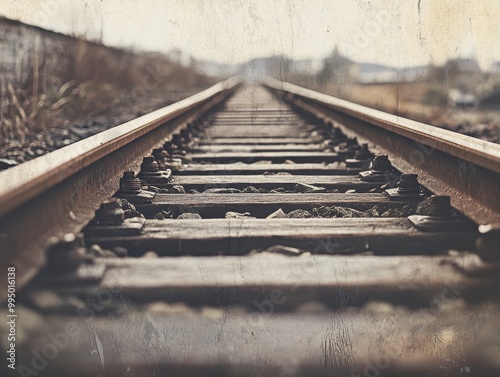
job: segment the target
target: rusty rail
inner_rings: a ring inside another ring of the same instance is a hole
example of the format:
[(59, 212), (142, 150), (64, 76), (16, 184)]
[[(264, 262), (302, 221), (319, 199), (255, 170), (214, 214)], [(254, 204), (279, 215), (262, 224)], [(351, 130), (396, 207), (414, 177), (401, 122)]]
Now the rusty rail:
[(500, 198), (498, 191), (500, 184), (500, 145), (467, 136), (357, 104), (288, 83), (266, 77), (262, 84), (277, 94), (286, 98), (297, 107), (322, 113), (346, 125), (348, 128), (339, 125), (342, 130), (366, 142), (375, 143), (380, 151), (391, 155), (395, 166), (401, 171), (418, 173), (420, 181), (437, 194), (451, 196), (453, 206), (478, 224), (500, 223)]
[(42, 192), (52, 187), (107, 155), (111, 154), (129, 143), (150, 132), (160, 126), (184, 114), (194, 108), (201, 106), (207, 101), (233, 87), (238, 82), (236, 78), (233, 78), (215, 85), (208, 89), (176, 103), (165, 107), (83, 140), (8, 170), (0, 172), (0, 216), (4, 215), (20, 205), (35, 197)]
[[(17, 270), (17, 281), (20, 289), (43, 265), (44, 257), (43, 252), (50, 241), (50, 237), (59, 237), (68, 232), (77, 232), (92, 218), (94, 211), (105, 198), (113, 194), (117, 188), (118, 179), (124, 170), (137, 168), (139, 159), (173, 131), (195, 119), (226, 98), (240, 83), (240, 79), (235, 77), (219, 83), (204, 91), (178, 102), (28, 162), (0, 173), (0, 251), (2, 268), (15, 263)], [(1, 297), (6, 296), (6, 289), (2, 289)]]

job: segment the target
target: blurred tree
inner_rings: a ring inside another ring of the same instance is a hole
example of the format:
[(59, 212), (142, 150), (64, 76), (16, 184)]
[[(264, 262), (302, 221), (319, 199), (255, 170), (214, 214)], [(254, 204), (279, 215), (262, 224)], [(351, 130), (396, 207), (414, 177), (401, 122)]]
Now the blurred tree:
[(331, 82), (339, 84), (350, 82), (353, 80), (353, 75), (352, 73), (354, 65), (354, 62), (350, 59), (342, 55), (339, 51), (337, 45), (330, 55), (326, 57), (323, 61), (323, 68), (319, 72), (317, 76), (317, 82), (319, 86), (324, 86)]

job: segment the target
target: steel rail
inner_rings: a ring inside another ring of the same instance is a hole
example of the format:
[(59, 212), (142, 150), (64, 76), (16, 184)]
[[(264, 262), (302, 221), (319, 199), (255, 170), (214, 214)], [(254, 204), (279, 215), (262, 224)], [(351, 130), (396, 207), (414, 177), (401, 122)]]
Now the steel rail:
[(419, 180), (428, 188), (437, 194), (451, 196), (453, 206), (478, 224), (500, 223), (500, 145), (450, 131), (357, 104), (295, 85), (268, 77), (262, 80), (262, 84), (279, 95), (286, 97), (298, 107), (328, 116), (346, 126), (339, 125), (345, 133), (353, 135), (364, 141), (376, 144), (380, 151), (389, 154), (394, 165), (403, 172), (419, 173)]
[(109, 154), (167, 122), (181, 115), (227, 89), (235, 85), (237, 79), (233, 78), (217, 84), (206, 90), (176, 103), (157, 110), (140, 117), (57, 150), (13, 168), (0, 172), (0, 217), (46, 190)]
[[(59, 237), (68, 232), (77, 232), (93, 217), (94, 211), (102, 201), (113, 194), (118, 189), (118, 180), (124, 170), (138, 170), (141, 158), (175, 130), (195, 119), (220, 102), (238, 87), (241, 82), (241, 78), (235, 77), (219, 83), (201, 92), (181, 101), (150, 113), (0, 173), (0, 264), (2, 268), (13, 265), (17, 271), (17, 284), (20, 289), (44, 264), (44, 252), (52, 236)], [(6, 289), (2, 289), (1, 298), (5, 298)]]

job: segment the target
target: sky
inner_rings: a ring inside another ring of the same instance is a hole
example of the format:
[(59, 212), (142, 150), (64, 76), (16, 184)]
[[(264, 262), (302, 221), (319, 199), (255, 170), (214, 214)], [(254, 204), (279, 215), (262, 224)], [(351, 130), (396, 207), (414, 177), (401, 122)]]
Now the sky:
[(69, 34), (101, 39), (107, 45), (150, 51), (166, 52), (178, 48), (195, 58), (223, 63), (238, 64), (253, 58), (275, 54), (297, 59), (322, 59), (337, 46), (340, 52), (359, 62), (369, 62), (404, 67), (431, 63), (440, 64), (451, 58), (475, 56), (483, 69), (489, 69), (494, 61), (500, 61), (500, 0), (259, 0), (15, 0), (0, 0), (0, 14), (26, 23)]

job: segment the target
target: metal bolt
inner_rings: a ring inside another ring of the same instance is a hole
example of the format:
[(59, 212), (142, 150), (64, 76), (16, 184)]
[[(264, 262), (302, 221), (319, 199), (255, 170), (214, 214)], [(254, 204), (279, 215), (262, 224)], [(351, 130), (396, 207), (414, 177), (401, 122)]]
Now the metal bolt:
[(201, 125), (199, 121), (197, 120), (194, 121), (188, 124), (188, 129), (192, 130), (193, 131), (199, 131), (201, 127)]
[[(141, 170), (137, 176), (141, 180), (141, 184), (153, 184), (168, 183), (170, 175), (170, 172), (166, 171), (159, 171), (160, 167), (152, 155), (144, 156), (141, 166)], [(161, 164), (165, 167), (163, 163)]]
[(397, 184), (398, 189), (398, 193), (405, 194), (415, 193), (419, 193), (421, 189), (420, 185), (418, 182), (418, 174), (401, 174), (400, 178)]
[(103, 225), (121, 225), (124, 221), (124, 211), (120, 206), (118, 200), (114, 197), (103, 202), (98, 210), (96, 210), (95, 215), (98, 222)]
[(154, 158), (158, 165), (159, 170), (166, 170), (167, 168), (165, 163), (169, 157), (168, 153), (162, 148), (154, 148), (152, 152)]
[(175, 149), (178, 154), (186, 155), (186, 151), (180, 149), (186, 149), (188, 141), (182, 135), (178, 134), (174, 134), (172, 137), (172, 142), (175, 146)]
[(347, 138), (339, 128), (332, 125), (332, 127), (327, 130), (326, 138), (329, 145), (333, 145), (332, 146), (340, 144), (340, 143), (345, 141)]
[(181, 139), (183, 139), (181, 135), (179, 134), (174, 134), (172, 137), (172, 143), (177, 145), (182, 144), (183, 140)]
[(192, 136), (190, 131), (188, 130), (190, 129), (185, 128), (180, 131), (180, 136), (185, 140), (189, 139)]
[(345, 136), (341, 130), (337, 127), (333, 127), (332, 130), (332, 138), (334, 139), (341, 138), (345, 138)]
[(326, 123), (327, 128), (330, 132), (335, 128), (335, 124), (331, 119), (329, 121), (328, 119), (327, 125)]
[(374, 154), (370, 152), (368, 148), (368, 144), (364, 143), (363, 145), (362, 143), (361, 149), (357, 150), (355, 154), (354, 159), (363, 161), (366, 160), (373, 158)]
[(348, 138), (346, 141), (347, 145), (350, 146), (359, 146), (358, 143), (357, 137), (352, 137), (354, 138)]
[(357, 138), (350, 138), (341, 143), (336, 149), (337, 152), (340, 158), (345, 160), (349, 159), (353, 159), (355, 157), (356, 151), (360, 150), (361, 148), (357, 143)]
[(153, 155), (143, 156), (143, 161), (141, 165), (141, 172), (158, 172), (159, 170), (157, 162), (155, 161)]
[(432, 195), (432, 196), (424, 200), (418, 207), (416, 212), (418, 215), (422, 215), (434, 217), (438, 217), (442, 218), (451, 217), (451, 212), (450, 197), (443, 195)]
[(389, 160), (387, 155), (378, 155), (373, 158), (373, 159), (370, 164), (370, 169), (374, 172), (388, 172), (392, 170), (394, 168)]
[(164, 151), (163, 148), (155, 148), (152, 150), (152, 154), (155, 159), (158, 157), (162, 157), (161, 156)]
[(141, 192), (141, 184), (140, 179), (136, 177), (134, 171), (125, 171), (122, 178), (120, 178), (120, 193), (125, 194), (129, 194), (133, 195), (138, 194)]
[(168, 159), (168, 153), (162, 148), (155, 148), (154, 150), (153, 148), (152, 154), (155, 160), (155, 161), (160, 162), (164, 161), (167, 157)]
[(166, 141), (163, 145), (163, 149), (170, 155), (172, 155), (174, 153), (175, 149), (174, 144), (173, 145), (172, 141)]

